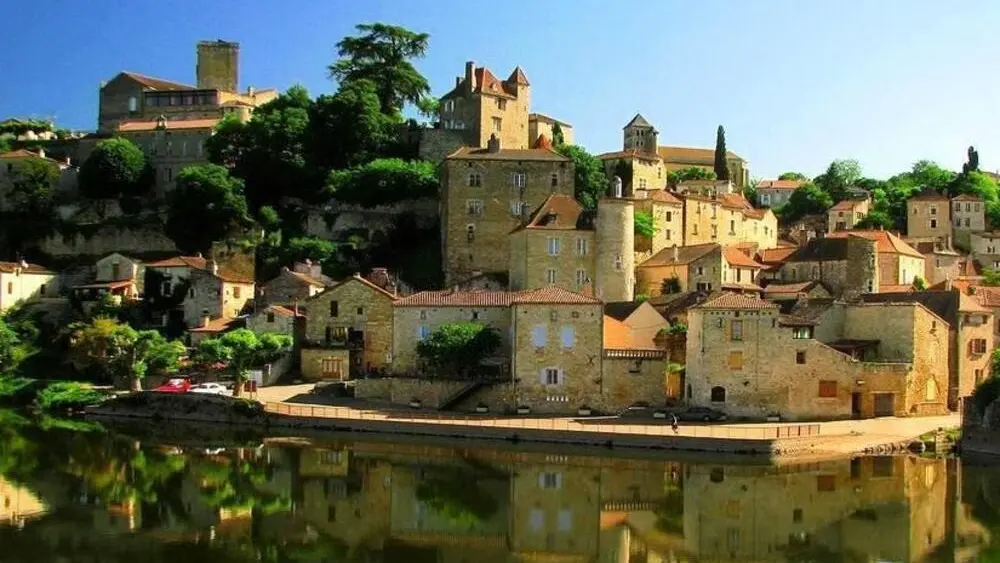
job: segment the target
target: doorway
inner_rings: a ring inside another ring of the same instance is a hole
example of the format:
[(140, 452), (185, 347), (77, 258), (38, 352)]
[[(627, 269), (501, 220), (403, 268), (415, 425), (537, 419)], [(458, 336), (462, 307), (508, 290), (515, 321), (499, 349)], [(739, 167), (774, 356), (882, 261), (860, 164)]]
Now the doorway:
[(874, 416), (879, 417), (894, 416), (894, 394), (888, 393), (879, 393), (874, 395)]
[(858, 419), (861, 418), (862, 413), (861, 412), (862, 394), (859, 392), (855, 392), (851, 394), (851, 412), (852, 418)]

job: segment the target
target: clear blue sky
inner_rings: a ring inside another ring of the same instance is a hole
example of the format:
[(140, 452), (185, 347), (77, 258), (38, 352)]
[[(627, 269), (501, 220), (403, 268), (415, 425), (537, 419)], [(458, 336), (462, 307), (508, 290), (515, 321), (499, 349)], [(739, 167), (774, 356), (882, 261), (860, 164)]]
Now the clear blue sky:
[(603, 0), (522, 0), (451, 2), (416, 0), (168, 0), (92, 1), (36, 0), (5, 11), (0, 26), (0, 117), (55, 116), (62, 127), (95, 129), (99, 84), (123, 69), (193, 83), (196, 40), (221, 38), (241, 42), (241, 86), (286, 88), (300, 82), (316, 95), (334, 89), (324, 67), (335, 57), (334, 44), (360, 22), (385, 21), (431, 34), (428, 56), (417, 63), (438, 96), (449, 90), (466, 60), (475, 60), (503, 78), (519, 63), (532, 83), (533, 109), (573, 123), (577, 141), (595, 153), (619, 149), (622, 127), (638, 110), (660, 129), (660, 143), (712, 147), (717, 124), (726, 126), (729, 148), (748, 159), (753, 177), (772, 177), (788, 169), (818, 175), (833, 158), (857, 158), (868, 176), (883, 177), (909, 167), (925, 157), (957, 170), (970, 143), (978, 147), (984, 169), (1000, 169), (1000, 38), (1000, 3), (995, 0), (656, 0), (607, 2)]

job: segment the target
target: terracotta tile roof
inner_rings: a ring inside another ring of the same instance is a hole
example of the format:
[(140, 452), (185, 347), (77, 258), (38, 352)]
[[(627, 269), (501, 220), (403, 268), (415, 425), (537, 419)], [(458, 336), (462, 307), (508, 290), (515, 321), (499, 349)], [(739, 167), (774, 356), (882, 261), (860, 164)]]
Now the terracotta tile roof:
[(542, 204), (535, 212), (527, 224), (517, 227), (514, 232), (524, 229), (539, 230), (593, 230), (593, 224), (586, 221), (586, 214), (584, 208), (571, 196), (559, 194), (553, 194), (548, 196)]
[[(192, 119), (166, 120), (165, 125), (166, 130), (212, 129), (217, 125), (221, 118), (211, 118), (207, 119)], [(152, 131), (156, 130), (158, 125), (156, 120), (150, 121), (127, 121), (119, 123), (116, 130), (123, 133), (132, 132), (139, 132)]]
[(143, 86), (156, 90), (168, 91), (175, 90), (193, 90), (198, 89), (194, 86), (188, 85), (172, 81), (156, 78), (133, 72), (123, 71), (121, 74), (129, 77)]
[(908, 201), (948, 201), (948, 197), (938, 192), (934, 189), (930, 187), (925, 187), (918, 195), (910, 197)]
[(863, 200), (844, 200), (837, 203), (830, 208), (829, 207), (829, 211), (849, 211), (866, 202)]
[(351, 282), (357, 282), (376, 292), (389, 298), (394, 301), (398, 301), (399, 297), (359, 275), (356, 274), (339, 282), (313, 297), (313, 299), (325, 292), (338, 288)]
[(42, 156), (40, 153), (31, 151), (26, 149), (17, 149), (6, 153), (0, 154), (0, 159), (14, 159), (39, 158), (56, 164), (62, 167), (68, 166), (68, 163), (65, 161), (54, 159), (47, 156)]
[(916, 290), (912, 285), (898, 284), (881, 284), (877, 287), (880, 293), (903, 293), (912, 292)]
[(758, 182), (757, 190), (763, 189), (778, 190), (788, 190), (793, 191), (807, 182), (803, 180), (762, 180)]
[(632, 348), (631, 328), (624, 323), (606, 314), (603, 320), (603, 347), (606, 349), (628, 349)]
[(265, 312), (269, 312), (286, 317), (303, 317), (305, 316), (301, 311), (297, 313), (294, 309), (283, 305), (279, 305), (275, 304), (269, 306), (264, 309)]
[(635, 149), (626, 150), (604, 153), (596, 156), (600, 160), (610, 160), (627, 159), (632, 158), (642, 160), (653, 161), (657, 162), (662, 159), (657, 155)]
[(779, 248), (764, 249), (758, 253), (758, 261), (766, 265), (780, 264), (798, 249), (797, 247), (777, 247)]
[(697, 245), (668, 247), (661, 250), (638, 266), (641, 268), (646, 267), (677, 265), (683, 265), (688, 264), (722, 247), (715, 243), (707, 243)]
[(39, 274), (54, 275), (55, 273), (42, 266), (35, 264), (23, 262), (0, 262), (0, 272), (7, 273), (13, 273), (16, 269), (21, 268), (22, 273), (31, 274)]
[(951, 198), (951, 201), (958, 201), (979, 202), (983, 202), (982, 198), (976, 195), (972, 194), (962, 194), (955, 197)]
[[(146, 264), (147, 267), (158, 268), (188, 268), (199, 270), (207, 271), (208, 267), (208, 260), (202, 256), (176, 256), (174, 257)], [(234, 272), (230, 269), (220, 265), (215, 275), (218, 278), (226, 282), (250, 284), (254, 283), (254, 279)]]
[(750, 310), (777, 309), (777, 306), (770, 302), (765, 300), (754, 294), (723, 293), (717, 297), (695, 307), (701, 309), (727, 309)]
[(735, 283), (725, 282), (721, 284), (721, 288), (725, 290), (744, 292), (750, 291), (751, 292), (759, 292), (764, 291), (762, 287), (753, 283)]
[(730, 266), (736, 266), (748, 268), (760, 269), (765, 267), (751, 258), (739, 249), (732, 246), (725, 246), (723, 249), (723, 257)]
[[(525, 75), (520, 67), (516, 67), (510, 76), (506, 81), (501, 81), (488, 69), (484, 67), (474, 68), (473, 75), (475, 82), (473, 92), (511, 98), (516, 97), (516, 85), (524, 86), (529, 84)], [(442, 99), (452, 97), (468, 91), (468, 85), (466, 79), (462, 78), (458, 85), (442, 97)]]
[(210, 320), (205, 326), (194, 327), (188, 329), (188, 332), (203, 333), (213, 333), (224, 332), (238, 328), (242, 323), (242, 319), (221, 317), (219, 318)]
[[(672, 146), (658, 146), (657, 152), (665, 161), (673, 163), (692, 164), (713, 165), (714, 161), (715, 153), (714, 149), (686, 147)], [(731, 159), (735, 158), (745, 162), (743, 158), (731, 151), (727, 151), (727, 158)]]
[(536, 140), (532, 148), (537, 149), (541, 149), (552, 150), (553, 146), (551, 142), (545, 134), (541, 134)]
[(399, 307), (507, 307), (517, 304), (600, 304), (599, 300), (582, 294), (573, 292), (554, 286), (539, 289), (513, 292), (509, 291), (455, 291), (451, 290), (425, 291), (394, 301), (394, 306)]
[(545, 123), (554, 124), (558, 124), (563, 127), (572, 127), (572, 125), (566, 122), (557, 119), (550, 116), (539, 113), (529, 113), (529, 121), (537, 121)]
[(795, 294), (806, 292), (819, 282), (813, 281), (803, 281), (805, 282), (791, 283), (772, 283), (767, 285), (764, 289), (764, 295), (766, 296), (774, 294), (778, 295)]
[(664, 203), (674, 205), (682, 205), (682, 201), (670, 192), (665, 190), (647, 190), (647, 198), (659, 203)]
[(972, 296), (979, 302), (979, 304), (985, 307), (995, 308), (1000, 307), (1000, 287), (994, 287), (985, 286), (976, 288), (975, 292)]
[(446, 157), (446, 160), (507, 160), (540, 161), (570, 162), (570, 159), (550, 149), (501, 149), (497, 152), (490, 152), (487, 148), (462, 147)]
[(958, 261), (959, 276), (966, 277), (973, 277), (982, 276), (983, 270), (979, 263), (972, 259), (964, 259)]
[(546, 304), (599, 304), (600, 300), (580, 293), (574, 292), (552, 285), (543, 288), (518, 292), (513, 300), (513, 304), (537, 304), (541, 303)]
[(840, 231), (827, 234), (826, 238), (833, 239), (845, 239), (850, 236), (860, 236), (876, 242), (876, 251), (882, 253), (895, 253), (920, 258), (924, 256), (900, 238), (888, 231), (880, 230), (851, 230), (849, 231)]
[(959, 291), (959, 312), (993, 312), (981, 304), (980, 304), (979, 300)]
[(813, 326), (817, 324), (817, 322), (809, 319), (806, 319), (792, 315), (783, 314), (779, 314), (778, 323), (783, 326)]

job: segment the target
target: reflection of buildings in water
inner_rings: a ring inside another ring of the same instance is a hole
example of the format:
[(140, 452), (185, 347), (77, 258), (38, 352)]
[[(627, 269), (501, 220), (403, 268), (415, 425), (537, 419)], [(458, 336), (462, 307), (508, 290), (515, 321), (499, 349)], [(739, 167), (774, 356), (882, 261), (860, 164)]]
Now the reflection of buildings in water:
[(1000, 530), (1000, 481), (995, 459), (990, 458), (982, 459), (973, 458), (968, 460), (964, 459), (957, 463), (957, 489), (959, 500), (955, 507), (955, 523), (954, 527), (955, 561), (961, 563), (975, 561), (983, 547), (997, 541)]
[(47, 510), (45, 503), (34, 494), (30, 489), (16, 484), (0, 476), (0, 524), (21, 526), (26, 520), (43, 515)]

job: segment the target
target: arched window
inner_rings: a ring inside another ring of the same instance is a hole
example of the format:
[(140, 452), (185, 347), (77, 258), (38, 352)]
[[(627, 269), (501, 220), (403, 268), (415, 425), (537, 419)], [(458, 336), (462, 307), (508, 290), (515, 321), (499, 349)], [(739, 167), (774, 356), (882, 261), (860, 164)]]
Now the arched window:
[(925, 390), (925, 399), (928, 401), (936, 401), (938, 394), (938, 389), (936, 381), (933, 379), (928, 379), (926, 383)]
[(720, 386), (716, 386), (711, 389), (711, 401), (714, 402), (724, 403), (726, 400), (726, 392), (725, 388)]

